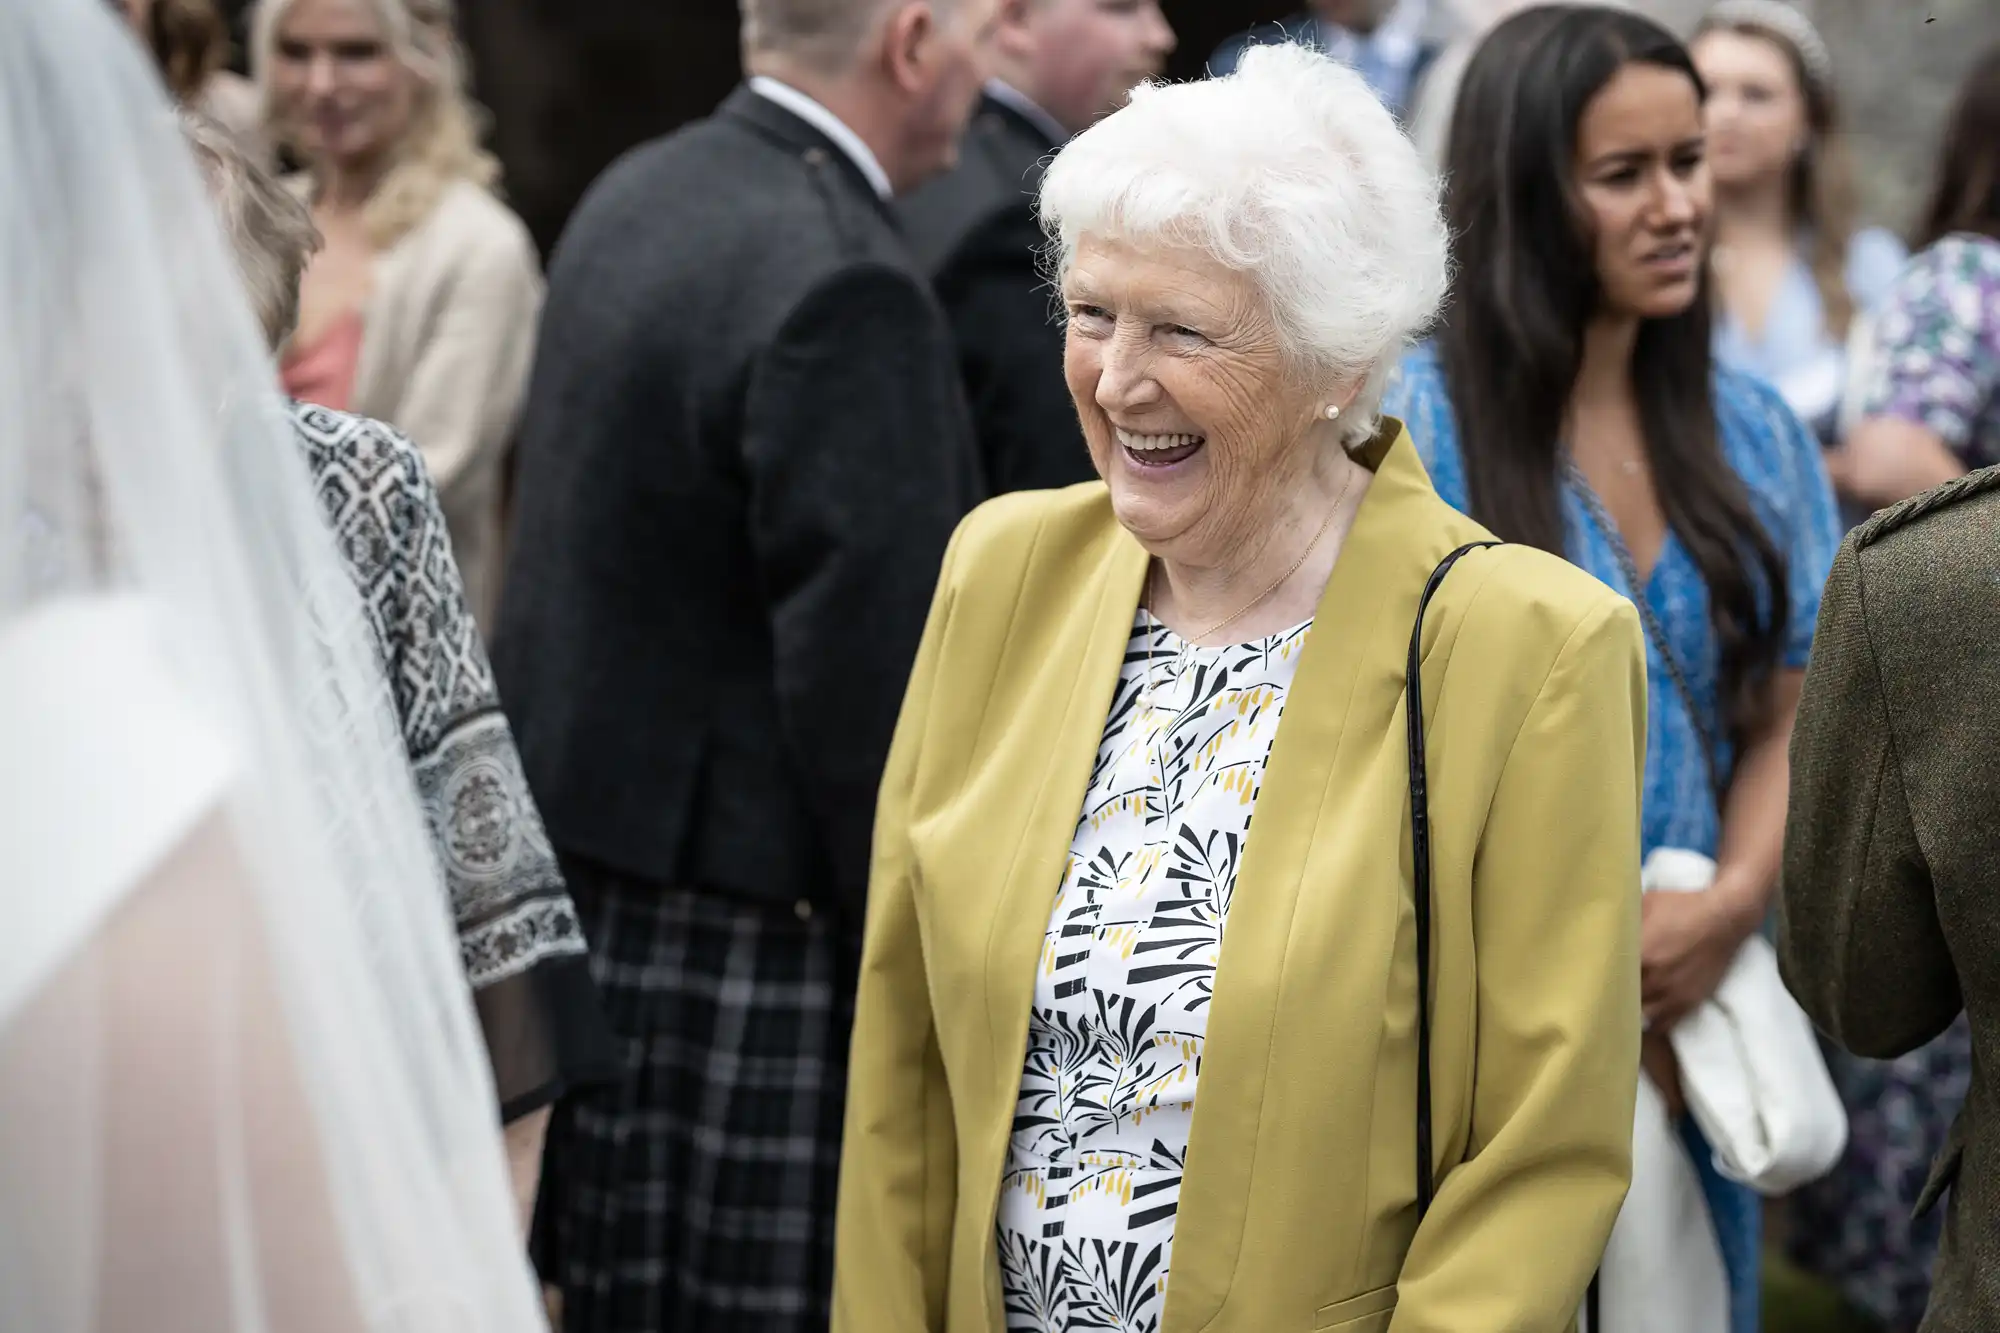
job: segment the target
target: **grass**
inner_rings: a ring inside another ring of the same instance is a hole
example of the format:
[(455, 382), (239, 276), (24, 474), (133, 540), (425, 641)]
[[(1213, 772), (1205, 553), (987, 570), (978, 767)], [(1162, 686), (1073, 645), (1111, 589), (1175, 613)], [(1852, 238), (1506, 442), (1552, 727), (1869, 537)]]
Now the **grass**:
[(1884, 1333), (1879, 1324), (1856, 1311), (1829, 1287), (1795, 1268), (1776, 1255), (1767, 1255), (1764, 1268), (1764, 1333)]

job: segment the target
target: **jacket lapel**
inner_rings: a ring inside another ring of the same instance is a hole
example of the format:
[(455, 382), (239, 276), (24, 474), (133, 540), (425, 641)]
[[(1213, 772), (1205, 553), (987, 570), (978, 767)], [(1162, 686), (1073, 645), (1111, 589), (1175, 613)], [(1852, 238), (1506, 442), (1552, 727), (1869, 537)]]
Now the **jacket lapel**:
[(1088, 573), (1078, 572), (1077, 586), (1096, 590), (1079, 599), (1046, 644), (1026, 645), (1022, 656), (1036, 663), (1034, 687), (1042, 698), (1010, 715), (1035, 719), (1027, 753), (1043, 756), (1041, 770), (1033, 775), (1034, 796), (1003, 886), (988, 956), (990, 1033), (1002, 1078), (1017, 1092), (1040, 953), (1128, 644), (1149, 557), (1133, 538), (1114, 525)]
[[(1370, 450), (1376, 474), (1319, 603), (1258, 794), (1254, 822), (1238, 873), (1218, 967), (1188, 1154), (1191, 1169), (1182, 1186), (1164, 1330), (1174, 1333), (1204, 1327), (1219, 1313), (1237, 1267), (1252, 1191), (1263, 1163), (1255, 1152), (1266, 1093), (1285, 1073), (1272, 1062), (1291, 935), (1303, 893), (1331, 898), (1319, 914), (1358, 956), (1390, 957), (1398, 913), (1383, 913), (1340, 867), (1352, 865), (1355, 836), (1395, 837), (1394, 828), (1356, 828), (1352, 798), (1395, 719), (1411, 617), (1434, 558), (1418, 533), (1434, 528), (1437, 500), (1402, 424), (1390, 419)], [(1377, 998), (1373, 1007), (1358, 1001), (1351, 1026), (1325, 1033), (1324, 1057), (1344, 1061), (1349, 1051), (1374, 1051), (1383, 1015)], [(1329, 990), (1357, 984), (1374, 969), (1360, 967), (1347, 980), (1328, 979)], [(1350, 1252), (1354, 1238), (1328, 1236), (1327, 1254)], [(1203, 1170), (1202, 1163), (1235, 1163), (1236, 1170)], [(1366, 1118), (1358, 1115), (1347, 1132), (1366, 1132)]]

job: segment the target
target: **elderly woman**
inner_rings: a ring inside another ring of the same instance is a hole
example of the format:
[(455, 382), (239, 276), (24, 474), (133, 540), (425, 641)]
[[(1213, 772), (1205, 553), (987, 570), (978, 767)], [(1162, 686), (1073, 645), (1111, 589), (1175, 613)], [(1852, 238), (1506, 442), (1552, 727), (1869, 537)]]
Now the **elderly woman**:
[[(1356, 73), (1301, 48), (1254, 48), (1230, 78), (1141, 91), (1055, 158), (1042, 189), (1068, 313), (1066, 373), (1102, 483), (997, 499), (965, 520), (949, 551), (882, 788), (843, 1160), (834, 1329), (854, 1333), (1155, 1328), (1167, 1331), (1567, 1329), (1626, 1193), (1638, 1056), (1638, 775), (1646, 707), (1640, 631), (1631, 606), (1559, 558), (1522, 546), (1476, 551), (1440, 580), (1448, 554), (1487, 535), (1436, 497), (1404, 428), (1376, 412), (1387, 369), (1431, 317), (1445, 286), (1446, 244), (1432, 176)], [(1411, 751), (1428, 756), (1427, 859), (1413, 858)], [(1427, 746), (1415, 746), (1405, 668), (1418, 664)]]
[[(532, 1208), (549, 1105), (573, 1086), (615, 1073), (617, 1060), (589, 973), (582, 930), (526, 782), (449, 546), (438, 499), (414, 445), (380, 423), (320, 407), (292, 403), (294, 433), (361, 600), (367, 626), (392, 696), (418, 793), (426, 810), (456, 917), (463, 965), (485, 1035), (524, 1219)], [(206, 177), (266, 339), (273, 348), (282, 344), (296, 317), (300, 275), (318, 240), (305, 208), (280, 183), (249, 161), (218, 125), (184, 114), (184, 133)]]
[(542, 291), (538, 260), (525, 227), (490, 191), (500, 169), (478, 142), (479, 111), (468, 99), (450, 0), (260, 0), (252, 28), (251, 59), (274, 138), (306, 163), (305, 191), (325, 244), (305, 276), (297, 330), (285, 351), (280, 370), (289, 393), (302, 400), (383, 420), (418, 441), (443, 505), (473, 614), (485, 624), (498, 602), (503, 457), (525, 391)]

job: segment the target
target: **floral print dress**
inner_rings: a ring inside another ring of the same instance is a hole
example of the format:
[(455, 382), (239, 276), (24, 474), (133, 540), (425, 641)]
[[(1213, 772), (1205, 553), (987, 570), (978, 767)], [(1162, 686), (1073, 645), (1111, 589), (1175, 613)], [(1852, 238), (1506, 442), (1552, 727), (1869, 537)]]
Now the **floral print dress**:
[(1903, 271), (1878, 319), (1875, 335), (1877, 370), (1864, 405), (1867, 414), (1900, 417), (1929, 427), (1971, 468), (2000, 464), (2000, 239), (1971, 234), (1951, 234), (1920, 253)]
[(1008, 1333), (1158, 1333), (1168, 1285), (1177, 1203), (1193, 1117), (1214, 973), (1261, 778), (1311, 622), (1247, 644), (1210, 648), (1189, 645), (1141, 611), (1136, 621), (1044, 942), (1029, 1024), (1028, 1047), (998, 1213), (997, 1239)]

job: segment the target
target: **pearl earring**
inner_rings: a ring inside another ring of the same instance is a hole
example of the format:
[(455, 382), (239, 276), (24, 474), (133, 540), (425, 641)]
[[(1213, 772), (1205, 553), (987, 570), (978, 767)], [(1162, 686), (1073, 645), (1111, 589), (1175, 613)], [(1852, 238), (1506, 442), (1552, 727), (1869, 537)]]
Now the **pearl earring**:
[(1341, 407), (1337, 404), (1329, 404), (1325, 411), (1326, 418), (1330, 421), (1337, 420), (1341, 413)]

